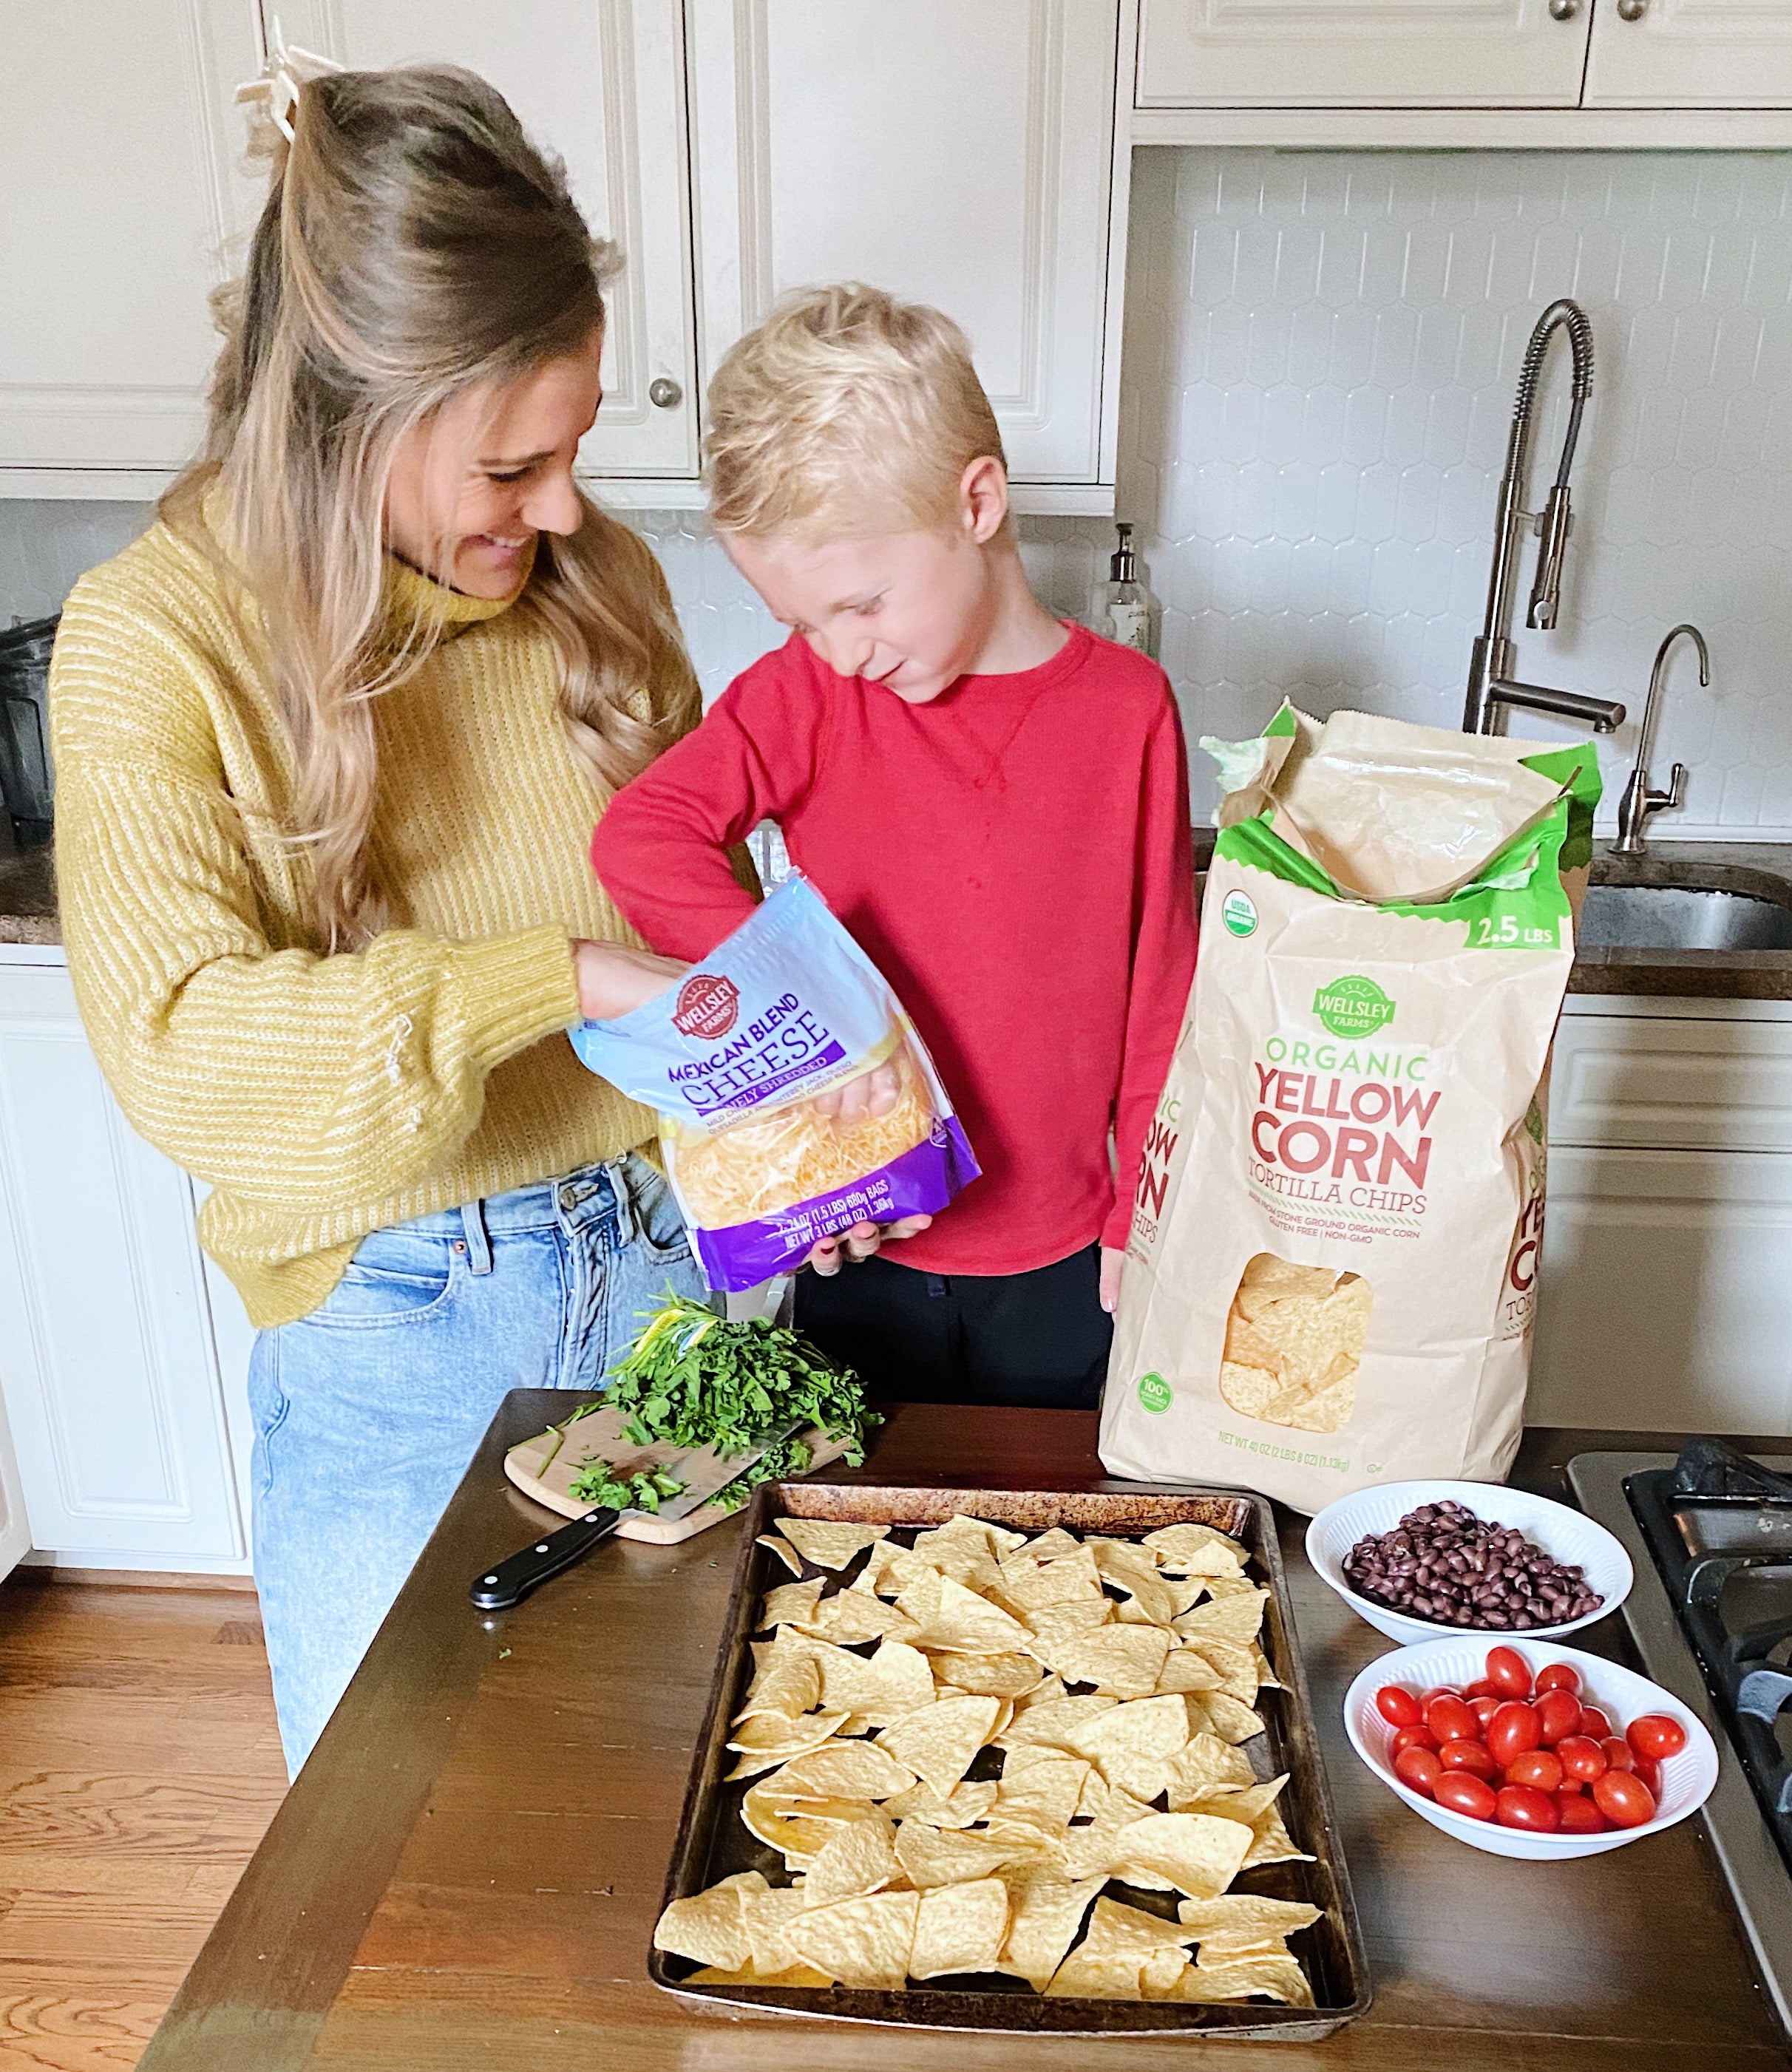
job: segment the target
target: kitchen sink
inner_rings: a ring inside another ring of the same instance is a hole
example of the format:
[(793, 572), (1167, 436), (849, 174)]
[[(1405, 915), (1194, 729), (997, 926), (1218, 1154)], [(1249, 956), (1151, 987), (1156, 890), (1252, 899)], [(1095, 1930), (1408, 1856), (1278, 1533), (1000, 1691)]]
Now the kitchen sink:
[(1792, 950), (1792, 906), (1753, 894), (1702, 886), (1650, 883), (1613, 884), (1594, 882), (1588, 891), (1576, 939), (1583, 948), (1657, 948), (1715, 952)]

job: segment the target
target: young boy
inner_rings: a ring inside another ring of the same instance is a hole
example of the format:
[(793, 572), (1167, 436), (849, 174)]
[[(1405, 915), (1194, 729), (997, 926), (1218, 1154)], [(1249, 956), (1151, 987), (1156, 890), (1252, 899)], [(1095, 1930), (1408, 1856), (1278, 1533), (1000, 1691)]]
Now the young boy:
[(1089, 1408), (1099, 1398), (1141, 1145), (1178, 1034), (1196, 953), (1193, 867), (1185, 751), (1169, 683), (1155, 663), (1051, 617), (1030, 591), (1011, 529), (1001, 436), (961, 332), (942, 314), (847, 285), (801, 292), (729, 352), (711, 386), (706, 454), (713, 526), (734, 561), (793, 637), (738, 678), (700, 726), (611, 801), (593, 841), (594, 866), (621, 910), (658, 952), (699, 960), (752, 911), (725, 854), (765, 818), (900, 997), (930, 1049), (983, 1172), (934, 1222), (880, 1256), (799, 1281), (799, 1326), (886, 1398)]

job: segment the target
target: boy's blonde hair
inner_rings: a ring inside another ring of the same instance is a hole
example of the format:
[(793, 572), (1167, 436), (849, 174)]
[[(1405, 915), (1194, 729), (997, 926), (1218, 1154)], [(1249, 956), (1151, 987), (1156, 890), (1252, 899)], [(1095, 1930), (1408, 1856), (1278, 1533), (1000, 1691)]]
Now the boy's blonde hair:
[(951, 523), (965, 466), (985, 455), (1006, 464), (1000, 432), (961, 329), (943, 313), (850, 282), (800, 290), (784, 299), (763, 323), (735, 343), (710, 384), (705, 455), (712, 525), (725, 533), (791, 536), (808, 542), (892, 530), (932, 530)]

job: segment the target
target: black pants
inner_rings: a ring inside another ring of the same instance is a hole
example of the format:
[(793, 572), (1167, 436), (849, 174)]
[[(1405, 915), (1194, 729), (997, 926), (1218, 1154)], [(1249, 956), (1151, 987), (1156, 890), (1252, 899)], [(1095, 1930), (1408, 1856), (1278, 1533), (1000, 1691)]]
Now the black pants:
[(1099, 1305), (1099, 1251), (1094, 1245), (1050, 1266), (1013, 1275), (940, 1276), (901, 1265), (879, 1255), (825, 1278), (805, 1272), (796, 1283), (796, 1326), (831, 1358), (856, 1370), (873, 1400), (1059, 1408), (1093, 1408), (1098, 1405), (1112, 1334), (1112, 1320)]

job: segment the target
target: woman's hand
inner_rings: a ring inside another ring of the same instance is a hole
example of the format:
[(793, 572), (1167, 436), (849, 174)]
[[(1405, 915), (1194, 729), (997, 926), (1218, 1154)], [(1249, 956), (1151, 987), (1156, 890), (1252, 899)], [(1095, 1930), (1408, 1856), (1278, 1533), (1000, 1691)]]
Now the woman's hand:
[(900, 1102), (902, 1087), (899, 1063), (893, 1058), (815, 1096), (810, 1104), (814, 1112), (831, 1120), (836, 1132), (844, 1133), (869, 1120), (878, 1119), (892, 1113)]
[(845, 1263), (861, 1261), (874, 1255), (884, 1241), (899, 1241), (930, 1226), (932, 1218), (925, 1214), (913, 1215), (886, 1226), (864, 1221), (816, 1244), (804, 1262), (822, 1277), (832, 1277)]
[(587, 1020), (609, 1020), (627, 1014), (664, 993), (689, 969), (685, 964), (621, 944), (578, 938), (572, 944), (582, 1015)]
[(1125, 1256), (1124, 1250), (1102, 1246), (1099, 1249), (1099, 1299), (1103, 1310), (1112, 1314), (1116, 1310)]

